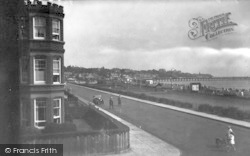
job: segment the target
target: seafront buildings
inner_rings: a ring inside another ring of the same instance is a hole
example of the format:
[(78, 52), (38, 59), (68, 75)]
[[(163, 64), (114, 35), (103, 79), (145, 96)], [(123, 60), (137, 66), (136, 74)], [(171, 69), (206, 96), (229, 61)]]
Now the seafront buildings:
[(64, 57), (64, 47), (63, 24), (63, 20), (64, 16), (63, 7), (49, 2), (46, 4), (42, 4), (42, 2), (36, 0), (32, 2), (28, 0), (23, 8), (19, 22), (19, 31), (20, 73), (20, 119), (21, 126), (28, 127), (34, 127), (39, 129), (43, 129), (46, 123), (64, 123), (64, 79), (63, 75)]

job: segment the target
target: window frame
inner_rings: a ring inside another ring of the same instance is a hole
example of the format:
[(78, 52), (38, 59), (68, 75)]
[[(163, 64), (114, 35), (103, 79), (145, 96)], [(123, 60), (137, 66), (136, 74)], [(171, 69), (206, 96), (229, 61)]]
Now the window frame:
[[(46, 74), (47, 62), (46, 58), (34, 58), (34, 62), (33, 60), (34, 66), (33, 72), (34, 74), (34, 84), (45, 84), (46, 82)], [(36, 75), (36, 69), (37, 71), (36, 65), (36, 61), (38, 61), (39, 60), (43, 60), (45, 62), (44, 71), (44, 81), (37, 81), (36, 78), (37, 78)]]
[[(62, 76), (61, 71), (61, 58), (53, 58), (53, 64), (52, 66), (53, 70), (53, 74), (52, 72), (53, 75), (52, 77), (53, 81), (52, 79), (54, 85), (55, 84), (61, 84), (61, 74)], [(59, 77), (59, 82), (55, 81), (57, 82), (54, 82), (54, 76), (55, 76), (58, 75)], [(58, 62), (58, 67), (60, 68), (57, 69), (55, 68), (54, 63), (55, 61)], [(60, 72), (55, 72), (55, 70), (58, 70)]]
[[(62, 123), (62, 114), (61, 116), (62, 112), (61, 114), (62, 108), (62, 98), (56, 98), (54, 99), (53, 100), (53, 120), (54, 124), (55, 122), (55, 120), (59, 119), (59, 123), (58, 122), (55, 123), (58, 123), (58, 124)], [(55, 115), (55, 109), (58, 109), (59, 115)], [(58, 103), (59, 105), (55, 107), (55, 101), (60, 101)]]
[[(47, 34), (46, 27), (47, 24), (46, 23), (46, 18), (45, 17), (41, 17), (35, 16), (37, 17), (33, 17), (33, 38), (39, 40), (45, 40), (46, 38), (46, 32)], [(38, 30), (38, 28), (42, 29), (43, 27), (44, 31), (44, 37), (42, 37), (36, 36), (36, 30)], [(44, 20), (44, 25), (36, 25), (36, 19), (40, 19)]]
[[(51, 30), (52, 34), (52, 39), (54, 41), (61, 41), (61, 21), (59, 19), (53, 18), (52, 20), (52, 32)], [(56, 22), (57, 22), (56, 26), (58, 26), (58, 28), (54, 28), (54, 24), (53, 23)], [(53, 37), (54, 35), (58, 35), (58, 39), (56, 39)], [(59, 32), (54, 32), (54, 29), (57, 29), (58, 31)]]
[[(34, 100), (34, 127), (38, 128), (39, 129), (43, 129), (45, 126), (39, 126), (39, 122), (40, 123), (44, 122), (45, 123), (44, 125), (46, 124), (46, 115), (47, 109), (46, 102), (47, 104), (46, 98), (37, 98), (35, 99)], [(44, 114), (44, 120), (39, 120), (38, 117), (39, 115), (38, 110), (39, 108), (43, 108), (45, 109)], [(38, 104), (38, 100), (42, 100), (40, 102), (42, 101), (44, 105), (43, 107), (39, 106), (38, 108), (37, 102)]]

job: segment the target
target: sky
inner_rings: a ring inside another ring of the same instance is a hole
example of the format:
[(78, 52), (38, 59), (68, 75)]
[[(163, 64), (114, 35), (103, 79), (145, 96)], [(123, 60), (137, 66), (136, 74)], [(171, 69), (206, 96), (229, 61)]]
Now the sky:
[[(65, 58), (65, 66), (71, 65), (89, 68), (98, 68), (102, 67), (109, 68), (123, 68), (139, 70), (159, 69), (163, 68), (167, 70), (175, 69), (183, 72), (196, 73), (207, 73), (216, 76), (250, 76), (250, 1), (243, 0), (239, 1), (233, 0), (226, 1), (214, 0), (205, 1), (193, 0), (186, 1), (140, 0), (105, 0), (101, 1), (95, 0), (82, 0), (74, 1), (70, 0), (57, 2), (64, 7), (65, 16), (64, 20)], [(231, 21), (237, 24), (231, 33), (225, 33), (207, 41), (204, 36), (193, 40), (188, 37), (188, 32), (192, 29), (189, 25), (189, 21), (194, 18), (200, 17), (206, 19), (229, 12), (231, 13), (229, 17)]]

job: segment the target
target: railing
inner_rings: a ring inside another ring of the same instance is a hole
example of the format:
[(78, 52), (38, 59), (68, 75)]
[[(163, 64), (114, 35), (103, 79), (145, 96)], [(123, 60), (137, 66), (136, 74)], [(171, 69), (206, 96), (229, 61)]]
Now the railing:
[(27, 144), (63, 144), (63, 150), (64, 156), (80, 156), (90, 154), (98, 154), (117, 153), (129, 149), (130, 146), (129, 141), (129, 130), (117, 130), (103, 131), (81, 132), (64, 133), (53, 135), (27, 136), (23, 138), (22, 139), (22, 143)]

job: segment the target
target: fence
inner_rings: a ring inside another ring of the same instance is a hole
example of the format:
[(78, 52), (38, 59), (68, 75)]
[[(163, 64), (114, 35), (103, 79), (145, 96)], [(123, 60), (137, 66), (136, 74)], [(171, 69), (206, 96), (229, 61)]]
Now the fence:
[(93, 131), (88, 133), (84, 132), (79, 132), (65, 133), (53, 135), (45, 135), (28, 137), (22, 138), (22, 143), (27, 144), (63, 144), (63, 150), (64, 156), (80, 156), (92, 154), (118, 153), (127, 149), (130, 147), (129, 140), (129, 131), (124, 129), (125, 130), (120, 130), (102, 131), (104, 132), (98, 131)]

